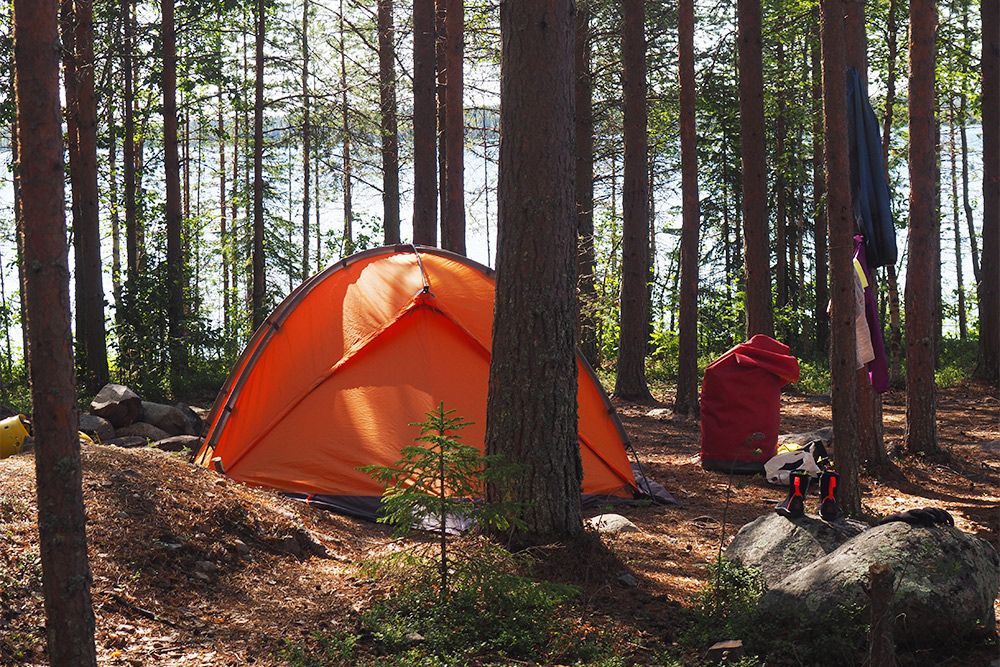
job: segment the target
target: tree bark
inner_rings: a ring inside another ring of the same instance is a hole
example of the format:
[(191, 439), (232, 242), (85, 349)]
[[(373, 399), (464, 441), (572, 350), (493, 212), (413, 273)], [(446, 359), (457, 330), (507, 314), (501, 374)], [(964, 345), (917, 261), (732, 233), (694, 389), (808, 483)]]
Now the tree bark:
[(619, 351), (614, 395), (626, 400), (648, 401), (652, 399), (645, 377), (645, 359), (648, 336), (648, 309), (647, 286), (649, 280), (648, 155), (646, 108), (646, 45), (644, 25), (644, 3), (640, 0), (622, 0), (623, 28), (622, 41), (625, 155), (622, 198), (623, 206), (621, 305)]
[(435, 82), (435, 21), (434, 0), (413, 0), (413, 166), (414, 174), (413, 197), (413, 243), (431, 246), (437, 245), (437, 208)]
[[(309, 86), (310, 69), (309, 71), (310, 53), (308, 37), (309, 33), (309, 0), (303, 0), (302, 27), (302, 56), (303, 62), (301, 74), (301, 81), (303, 112), (302, 135), (302, 183), (303, 187), (302, 202), (302, 270), (301, 277), (304, 282), (310, 275), (310, 250), (311, 236), (310, 232), (311, 214), (310, 210), (311, 204), (310, 186), (311, 182), (311, 138), (312, 133), (311, 120), (311, 94)], [(317, 271), (322, 267), (317, 266)]]
[(264, 246), (264, 230), (265, 226), (263, 198), (264, 193), (263, 170), (263, 139), (264, 85), (264, 56), (266, 4), (264, 0), (257, 0), (255, 7), (255, 93), (253, 134), (254, 140), (253, 160), (254, 165), (252, 240), (252, 274), (251, 305), (252, 325), (254, 329), (262, 324), (267, 314), (264, 308), (266, 285)]
[(596, 367), (600, 360), (596, 306), (594, 230), (594, 133), (593, 84), (591, 72), (591, 9), (590, 0), (578, 3), (576, 19), (574, 50), (575, 81), (576, 205), (578, 248), (577, 272), (579, 303), (579, 343), (582, 353), (592, 366)]
[(353, 229), (352, 172), (352, 148), (346, 63), (345, 26), (343, 7), (343, 0), (340, 0), (340, 60), (341, 88), (342, 174), (344, 229), (343, 235), (344, 247), (344, 256), (354, 254), (355, 248)]
[(910, 0), (910, 60), (908, 97), (910, 141), (909, 152), (910, 197), (908, 268), (905, 288), (906, 394), (906, 419), (905, 440), (908, 451), (914, 454), (933, 454), (939, 451), (936, 425), (935, 346), (935, 269), (940, 259), (937, 237), (937, 138), (935, 76), (937, 12), (935, 0)]
[(674, 413), (696, 418), (700, 415), (698, 366), (698, 308), (700, 208), (699, 199), (696, 120), (695, 109), (694, 20), (694, 0), (680, 0), (678, 8), (679, 108), (681, 154), (682, 224), (680, 247), (680, 279), (678, 341), (678, 374)]
[[(139, 222), (137, 214), (137, 201), (135, 119), (134, 77), (132, 51), (134, 46), (133, 0), (122, 0), (123, 21), (125, 26), (122, 64), (124, 84), (124, 98), (123, 102), (124, 116), (124, 140), (123, 147), (126, 251), (126, 269), (127, 283), (135, 280), (139, 273), (140, 251), (140, 240)], [(116, 315), (121, 319), (121, 312)]]
[(982, 40), (982, 104), (984, 177), (982, 247), (981, 266), (982, 278), (979, 283), (979, 315), (980, 323), (979, 356), (974, 376), (995, 383), (1000, 382), (1000, 2), (996, 0), (982, 0), (981, 5), (983, 33)]
[(178, 139), (176, 89), (176, 35), (174, 21), (174, 0), (161, 0), (161, 33), (163, 53), (163, 113), (164, 152), (165, 207), (167, 244), (168, 300), (168, 326), (170, 345), (171, 386), (176, 390), (187, 372), (187, 362), (184, 314), (184, 262), (182, 246), (182, 228), (180, 174), (178, 151)]
[(957, 288), (957, 304), (959, 323), (959, 338), (964, 342), (968, 337), (968, 332), (964, 285), (961, 222), (959, 207), (957, 156), (956, 136), (958, 123), (963, 123), (964, 119), (957, 119), (953, 95), (949, 93), (949, 119), (950, 123), (949, 142), (952, 218), (954, 243), (955, 273)]
[(396, 77), (394, 64), (395, 56), (393, 8), (393, 0), (378, 0), (378, 34), (381, 132), (383, 223), (384, 245), (400, 244), (399, 181), (399, 151), (398, 122), (396, 112)]
[(835, 442), (843, 443), (837, 450), (837, 469), (841, 477), (841, 502), (847, 515), (859, 516), (861, 512), (858, 440), (858, 408), (856, 374), (857, 358), (855, 332), (853, 245), (854, 220), (850, 196), (846, 91), (844, 27), (844, 0), (823, 0), (821, 4), (821, 21), (823, 64), (824, 133), (826, 137), (826, 185), (829, 234), (831, 290), (832, 299), (831, 356), (832, 411)]
[[(786, 149), (787, 135), (786, 137), (787, 92), (785, 83), (787, 75), (784, 46), (779, 42), (776, 47), (776, 63), (779, 80), (777, 84), (777, 111), (775, 121), (775, 223), (775, 291), (776, 295), (775, 309), (783, 309), (788, 306), (789, 276), (787, 255), (788, 243), (788, 225), (787, 166), (790, 160)], [(787, 331), (779, 331), (783, 338)]]
[(486, 427), (486, 452), (503, 455), (508, 463), (527, 464), (523, 473), (487, 489), (489, 499), (522, 502), (520, 514), (526, 524), (525, 533), (515, 536), (517, 543), (549, 541), (583, 533), (580, 500), (582, 473), (577, 430), (575, 332), (576, 303), (575, 294), (576, 232), (573, 139), (573, 48), (574, 21), (572, 0), (539, 3), (534, 0), (509, 0), (501, 5), (501, 128), (518, 128), (519, 133), (503, 132), (500, 139), (498, 245), (495, 312)]
[(64, 21), (63, 36), (67, 101), (67, 128), (70, 150), (75, 271), (74, 282), (78, 371), (81, 382), (88, 392), (95, 393), (107, 382), (109, 377), (104, 312), (103, 272), (101, 259), (97, 155), (97, 111), (94, 91), (93, 14), (90, 0), (77, 1), (63, 0)]
[(813, 105), (812, 146), (813, 192), (813, 225), (815, 268), (815, 302), (814, 317), (816, 333), (816, 351), (826, 357), (829, 352), (829, 317), (827, 309), (829, 303), (828, 266), (828, 230), (825, 200), (826, 194), (825, 190), (822, 82), (820, 19), (820, 10), (818, 5), (813, 8), (813, 20), (814, 30), (810, 52), (812, 75), (811, 97)]
[(443, 134), (443, 151), (445, 156), (443, 168), (444, 178), (442, 189), (445, 204), (442, 208), (441, 247), (463, 255), (466, 253), (464, 191), (464, 79), (463, 75), (464, 59), (464, 11), (463, 0), (444, 0), (446, 25), (444, 38), (445, 72), (438, 72), (444, 83), (445, 107), (444, 111), (445, 127)]
[(767, 158), (765, 148), (765, 120), (763, 104), (762, 44), (761, 29), (761, 0), (737, 0), (740, 117), (743, 191), (742, 208), (744, 235), (744, 264), (746, 307), (746, 339), (756, 334), (774, 335), (773, 306), (771, 292), (767, 201)]
[(24, 223), (25, 298), (28, 320), (35, 457), (38, 503), (38, 523), (49, 664), (55, 667), (97, 666), (94, 638), (95, 622), (91, 599), (92, 578), (88, 561), (77, 418), (70, 317), (68, 254), (64, 213), (63, 148), (59, 93), (59, 40), (56, 2), (14, 1), (15, 86), (18, 115), (20, 202)]

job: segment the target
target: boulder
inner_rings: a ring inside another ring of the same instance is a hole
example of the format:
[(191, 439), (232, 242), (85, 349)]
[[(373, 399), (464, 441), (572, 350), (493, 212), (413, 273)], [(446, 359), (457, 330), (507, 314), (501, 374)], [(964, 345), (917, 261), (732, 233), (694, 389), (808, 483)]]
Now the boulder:
[(132, 424), (138, 417), (142, 408), (142, 402), (139, 396), (125, 386), (116, 384), (106, 384), (98, 393), (91, 403), (91, 413), (108, 420), (116, 429)]
[(815, 441), (821, 441), (825, 447), (830, 446), (833, 441), (833, 427), (826, 427), (813, 431), (778, 435), (778, 444), (787, 443), (803, 446)]
[(156, 441), (151, 445), (163, 451), (169, 451), (176, 452), (186, 450), (195, 450), (199, 448), (203, 440), (201, 437), (192, 435), (179, 435)]
[(638, 532), (639, 530), (635, 524), (623, 516), (616, 514), (603, 514), (591, 518), (587, 520), (587, 525), (599, 532), (612, 534), (630, 532)]
[(142, 409), (139, 417), (141, 421), (152, 425), (166, 432), (169, 436), (186, 435), (196, 435), (189, 432), (188, 421), (182, 411), (175, 407), (168, 405), (145, 401), (141, 401)]
[(772, 587), (789, 575), (831, 552), (866, 529), (867, 525), (859, 521), (844, 520), (831, 523), (821, 520), (818, 516), (809, 515), (793, 520), (775, 513), (769, 513), (742, 527), (725, 551), (726, 560), (759, 570), (767, 587)]
[(206, 426), (205, 421), (199, 413), (190, 406), (184, 403), (177, 403), (174, 407), (182, 413), (187, 423), (187, 427), (186, 434), (201, 436), (205, 435), (204, 431)]
[[(872, 527), (811, 564), (796, 571), (771, 588), (760, 600), (758, 611), (773, 631), (793, 628), (802, 636), (826, 636), (834, 628), (848, 640), (852, 634), (855, 645), (863, 645), (869, 567), (876, 563), (888, 565), (895, 574), (897, 588), (891, 605), (895, 620), (894, 635), (899, 642), (914, 647), (939, 645), (992, 634), (995, 628), (994, 602), (1000, 590), (1000, 557), (990, 543), (952, 527), (920, 527), (898, 522)], [(845, 616), (851, 616), (856, 623), (845, 622)]]
[(108, 420), (93, 414), (81, 414), (79, 418), (79, 430), (85, 433), (98, 442), (104, 443), (114, 437), (115, 428)]
[(149, 441), (145, 438), (140, 436), (124, 436), (120, 437), (115, 437), (103, 443), (110, 446), (115, 446), (125, 448), (129, 448), (142, 447), (147, 445)]
[(136, 422), (131, 425), (116, 429), (114, 436), (115, 439), (132, 436), (137, 436), (145, 438), (149, 442), (154, 442), (170, 438), (170, 434), (150, 424), (143, 422)]

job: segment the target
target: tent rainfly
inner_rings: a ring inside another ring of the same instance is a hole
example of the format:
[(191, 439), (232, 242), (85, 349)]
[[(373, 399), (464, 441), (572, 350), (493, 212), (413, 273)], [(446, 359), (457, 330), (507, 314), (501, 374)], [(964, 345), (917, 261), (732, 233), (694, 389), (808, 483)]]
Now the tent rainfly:
[[(412, 425), (441, 403), (472, 424), (461, 431), (462, 441), (483, 447), (484, 439), (494, 300), (494, 271), (463, 257), (437, 248), (402, 245), (368, 250), (347, 258), (313, 276), (292, 292), (258, 328), (227, 380), (215, 404), (205, 442), (195, 457), (205, 467), (220, 463), (228, 477), (247, 484), (282, 491), (347, 514), (370, 519), (376, 517), (383, 488), (358, 466), (394, 464), (419, 432)], [(584, 504), (630, 500), (642, 495), (625, 452), (629, 440), (604, 390), (584, 358), (578, 353), (578, 427), (584, 476), (582, 486)]]

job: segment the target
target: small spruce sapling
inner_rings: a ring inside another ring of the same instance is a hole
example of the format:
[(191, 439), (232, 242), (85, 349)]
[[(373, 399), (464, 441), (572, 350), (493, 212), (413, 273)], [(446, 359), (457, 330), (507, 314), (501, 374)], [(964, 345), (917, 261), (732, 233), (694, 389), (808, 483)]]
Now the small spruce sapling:
[(433, 410), (426, 413), (428, 420), (409, 424), (420, 428), (420, 435), (414, 439), (417, 444), (402, 447), (402, 458), (390, 466), (363, 466), (358, 469), (366, 472), (386, 487), (382, 497), (383, 515), (377, 521), (392, 525), (396, 537), (409, 533), (415, 526), (424, 525), (437, 534), (439, 547), (438, 562), (442, 597), (447, 597), (449, 562), (447, 543), (447, 523), (450, 517), (461, 522), (493, 527), (502, 531), (510, 528), (511, 518), (517, 508), (514, 503), (486, 503), (482, 500), (485, 484), (507, 478), (517, 472), (517, 466), (502, 465), (500, 456), (485, 456), (475, 447), (461, 442), (460, 430), (473, 423), (453, 415), (456, 410), (445, 410), (443, 401)]

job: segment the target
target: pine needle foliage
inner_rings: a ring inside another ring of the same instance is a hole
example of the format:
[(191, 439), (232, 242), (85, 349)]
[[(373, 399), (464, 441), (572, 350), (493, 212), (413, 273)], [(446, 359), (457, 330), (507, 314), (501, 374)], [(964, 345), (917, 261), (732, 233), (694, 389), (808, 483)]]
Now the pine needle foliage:
[(442, 597), (447, 597), (449, 565), (448, 533), (467, 526), (489, 527), (504, 531), (511, 527), (511, 517), (517, 508), (514, 503), (487, 503), (483, 500), (485, 484), (497, 482), (517, 473), (518, 467), (502, 464), (502, 457), (482, 454), (476, 447), (462, 442), (458, 431), (472, 424), (455, 415), (456, 410), (446, 410), (442, 401), (436, 409), (425, 413), (428, 420), (409, 424), (420, 428), (420, 434), (414, 444), (401, 448), (402, 458), (391, 466), (365, 466), (359, 467), (386, 487), (382, 497), (382, 515), (377, 521), (394, 526), (394, 536), (406, 535), (416, 527), (422, 527), (436, 534), (438, 541), (438, 563)]

